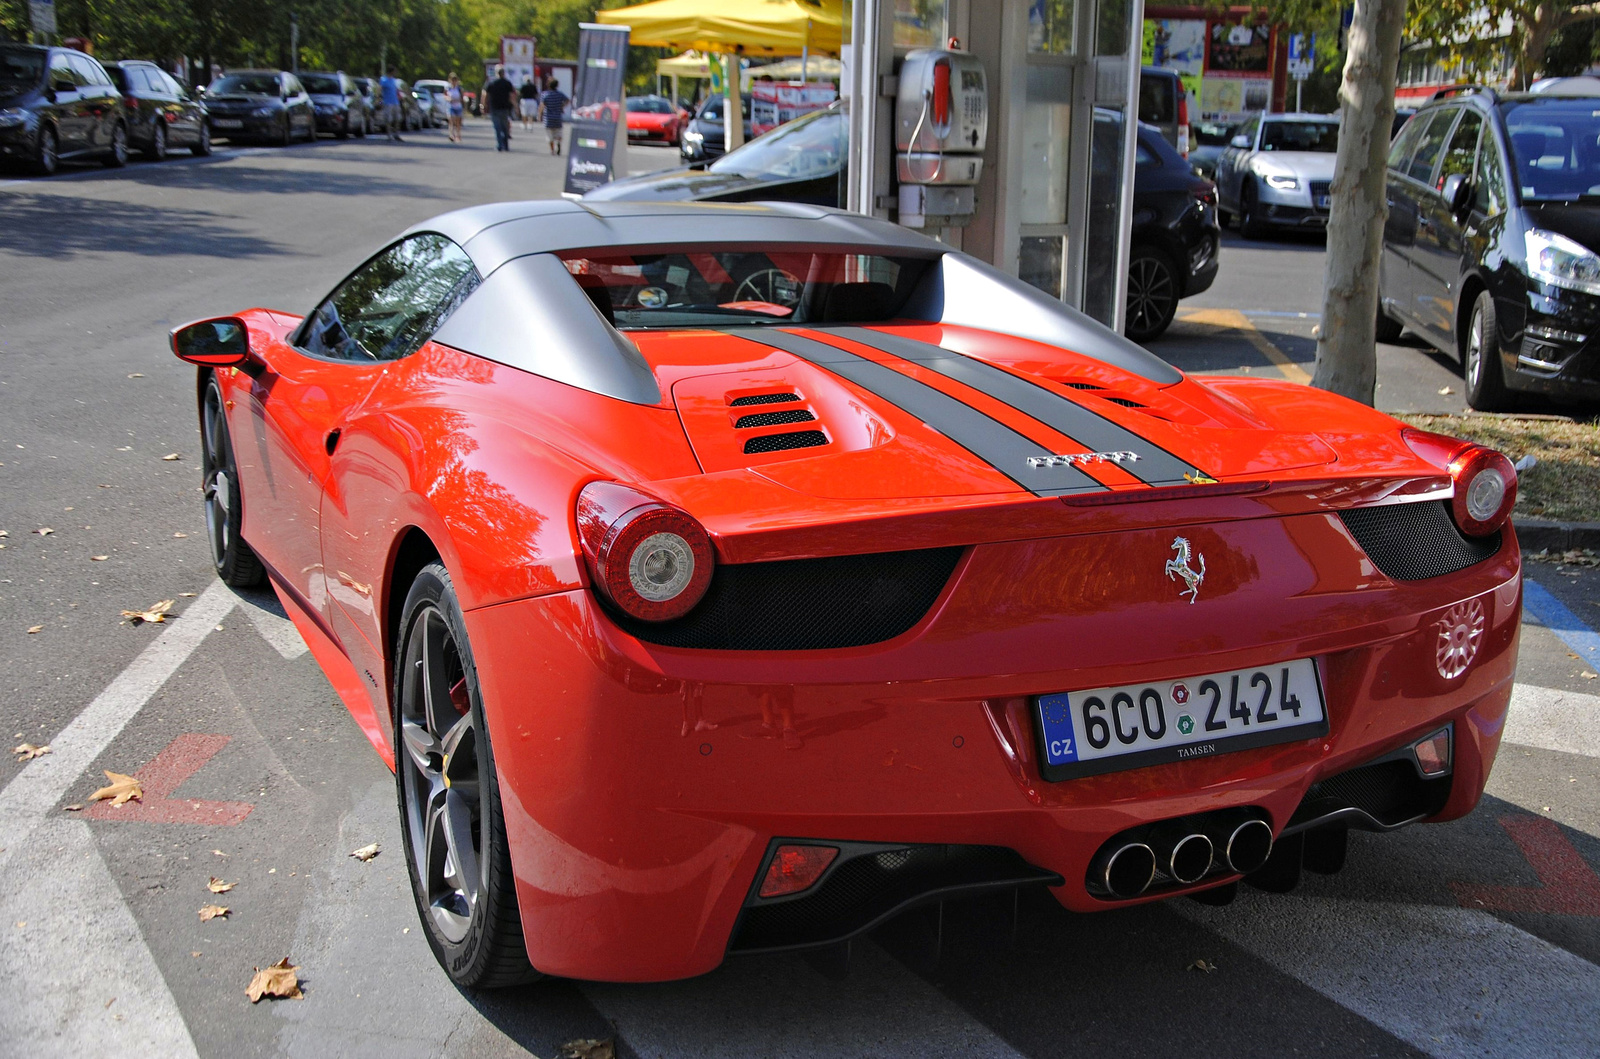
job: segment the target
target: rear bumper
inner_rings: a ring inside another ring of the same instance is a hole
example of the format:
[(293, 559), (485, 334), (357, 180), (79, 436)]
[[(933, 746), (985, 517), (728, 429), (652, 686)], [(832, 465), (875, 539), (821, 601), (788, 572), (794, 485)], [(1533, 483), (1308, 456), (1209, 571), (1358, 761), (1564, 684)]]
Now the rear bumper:
[[(1254, 537), (1259, 568), (1241, 570), (1231, 589), (1221, 568), (1226, 543), (1209, 544), (1219, 591), (1202, 605), (1141, 603), (1143, 578), (1067, 576), (1069, 570), (1112, 569), (1171, 537), (1138, 533), (973, 548), (923, 623), (886, 644), (836, 651), (784, 653), (676, 650), (642, 643), (619, 630), (582, 590), (482, 608), (466, 614), (493, 741), (530, 959), (546, 973), (589, 979), (645, 982), (704, 974), (741, 947), (735, 931), (774, 838), (1001, 848), (1038, 877), (1049, 875), (1062, 905), (1085, 912), (1128, 904), (1094, 896), (1085, 884), (1090, 861), (1106, 839), (1131, 827), (1234, 806), (1257, 809), (1279, 833), (1294, 817), (1312, 783), (1359, 766), (1451, 722), (1457, 731), (1453, 780), (1435, 819), (1458, 818), (1476, 805), (1496, 753), (1515, 668), (1522, 586), (1514, 532), (1494, 557), (1454, 574), (1413, 583), (1315, 577), (1269, 551), (1314, 543), (1334, 527), (1316, 514), (1230, 533)], [(1317, 659), (1332, 728), (1326, 737), (1055, 783), (1040, 778), (1032, 696), (1055, 691), (1184, 677), (1302, 657)], [(1441, 615), (1462, 600), (1478, 600), (1487, 616), (1481, 650), (1465, 674), (1446, 681), (1437, 670)], [(1057, 573), (996, 627), (996, 592), (1014, 587), (1018, 563)], [(1269, 630), (1262, 631), (1260, 604), (1277, 600)], [(1197, 886), (1216, 885), (1236, 876), (1214, 875)]]

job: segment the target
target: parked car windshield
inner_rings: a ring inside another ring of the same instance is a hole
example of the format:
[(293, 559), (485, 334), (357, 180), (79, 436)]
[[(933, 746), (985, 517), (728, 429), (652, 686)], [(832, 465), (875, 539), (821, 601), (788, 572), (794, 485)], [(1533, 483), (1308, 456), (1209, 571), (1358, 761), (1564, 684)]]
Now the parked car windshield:
[(674, 110), (666, 99), (658, 97), (631, 97), (626, 100), (626, 111), (635, 113), (672, 114)]
[(883, 322), (894, 319), (929, 265), (929, 259), (846, 252), (787, 245), (705, 249), (666, 253), (620, 253), (611, 248), (592, 254), (580, 251), (562, 255), (567, 270), (601, 310), (620, 329), (683, 328), (791, 324), (809, 322)]
[(1600, 114), (1592, 99), (1548, 99), (1507, 103), (1500, 106), (1511, 151), (1511, 167), (1524, 201), (1569, 201), (1600, 196)]
[(0, 96), (14, 95), (33, 88), (41, 81), (44, 71), (45, 52), (23, 47), (0, 45)]
[(1214, 122), (1203, 122), (1193, 127), (1198, 146), (1227, 146), (1235, 133), (1239, 126)]
[(839, 170), (846, 151), (848, 130), (841, 111), (835, 107), (805, 115), (752, 140), (709, 165), (711, 172), (777, 179), (799, 179), (824, 176)]
[(238, 74), (224, 76), (212, 84), (209, 90), (210, 95), (239, 94), (279, 95), (280, 86), (277, 77), (271, 74)]
[(302, 74), (300, 78), (306, 91), (311, 94), (342, 94), (342, 88), (337, 77), (327, 75), (309, 74)]
[(1338, 122), (1290, 121), (1267, 121), (1263, 127), (1260, 150), (1265, 151), (1294, 151), (1332, 153), (1336, 152), (1339, 126)]

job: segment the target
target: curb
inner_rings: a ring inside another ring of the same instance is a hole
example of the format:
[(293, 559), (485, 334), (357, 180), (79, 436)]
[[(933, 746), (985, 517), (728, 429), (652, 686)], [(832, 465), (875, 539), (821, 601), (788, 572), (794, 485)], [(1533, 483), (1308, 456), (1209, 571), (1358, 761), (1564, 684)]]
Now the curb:
[(1600, 523), (1580, 522), (1576, 523), (1558, 522), (1535, 519), (1515, 519), (1514, 523), (1520, 546), (1525, 551), (1537, 551), (1545, 549), (1555, 553), (1573, 549), (1600, 549)]

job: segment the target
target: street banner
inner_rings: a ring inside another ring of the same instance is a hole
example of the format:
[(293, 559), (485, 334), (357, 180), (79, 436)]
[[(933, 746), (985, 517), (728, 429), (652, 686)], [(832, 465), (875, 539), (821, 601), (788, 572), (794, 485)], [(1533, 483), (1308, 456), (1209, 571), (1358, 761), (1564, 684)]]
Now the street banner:
[(33, 32), (48, 36), (53, 35), (57, 32), (56, 11), (54, 0), (30, 0), (29, 6)]
[(506, 78), (518, 86), (533, 78), (536, 66), (535, 38), (527, 36), (501, 36), (501, 64), (504, 68)]
[(624, 169), (626, 138), (622, 131), (624, 120), (624, 83), (629, 41), (630, 27), (580, 23), (577, 79), (572, 98), (571, 127), (568, 168), (563, 194), (574, 197), (610, 181)]

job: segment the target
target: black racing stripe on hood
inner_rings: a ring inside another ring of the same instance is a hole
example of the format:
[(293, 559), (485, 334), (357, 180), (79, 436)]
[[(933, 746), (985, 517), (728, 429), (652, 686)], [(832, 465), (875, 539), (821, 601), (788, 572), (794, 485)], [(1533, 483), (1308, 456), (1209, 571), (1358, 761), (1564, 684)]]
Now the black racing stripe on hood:
[(986, 362), (927, 342), (860, 327), (826, 327), (817, 329), (918, 364), (983, 393), (1068, 436), (1095, 452), (1133, 451), (1139, 455), (1139, 460), (1120, 462), (1117, 466), (1149, 485), (1183, 484), (1199, 476), (1196, 468), (1125, 427), (1045, 387)]
[(849, 381), (910, 414), (994, 468), (997, 472), (1038, 496), (1056, 496), (1106, 490), (1105, 486), (1074, 466), (1029, 466), (1030, 458), (1051, 456), (1052, 452), (1003, 423), (941, 391), (879, 363), (811, 338), (781, 330), (758, 331), (728, 329), (725, 333), (786, 351)]

